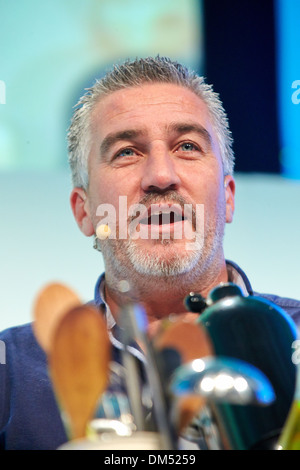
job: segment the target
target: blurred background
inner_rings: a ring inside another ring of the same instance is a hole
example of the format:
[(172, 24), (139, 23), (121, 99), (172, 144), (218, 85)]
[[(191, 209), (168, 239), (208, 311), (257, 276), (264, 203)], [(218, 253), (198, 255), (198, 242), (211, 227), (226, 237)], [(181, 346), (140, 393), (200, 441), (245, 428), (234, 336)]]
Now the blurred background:
[(1, 225), (0, 266), (0, 329), (31, 320), (33, 303), (37, 292), (48, 282), (61, 281), (76, 290), (84, 301), (91, 300), (97, 276), (103, 271), (102, 257), (92, 249), (92, 239), (83, 237), (74, 222), (69, 203), (71, 184), (67, 162), (66, 135), (73, 107), (84, 91), (114, 63), (130, 57), (161, 54), (178, 60), (204, 75), (220, 95), (228, 114), (234, 138), (237, 190), (235, 220), (226, 228), (225, 251), (227, 258), (234, 260), (246, 271), (256, 291), (300, 298), (299, 252), (300, 224), (300, 0), (294, 0), (78, 0), (0, 0), (0, 216)]

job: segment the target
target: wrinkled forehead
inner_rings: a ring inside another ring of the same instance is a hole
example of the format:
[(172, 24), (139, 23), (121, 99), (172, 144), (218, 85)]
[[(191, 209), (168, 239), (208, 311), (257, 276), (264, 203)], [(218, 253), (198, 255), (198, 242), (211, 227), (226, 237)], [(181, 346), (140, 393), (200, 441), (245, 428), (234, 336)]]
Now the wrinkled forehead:
[(121, 131), (127, 128), (132, 129), (137, 126), (152, 129), (158, 129), (167, 128), (169, 123), (183, 122), (199, 124), (204, 128), (211, 137), (212, 145), (218, 147), (218, 141), (207, 105), (201, 97), (191, 90), (181, 85), (162, 83), (153, 83), (130, 87), (115, 91), (101, 98), (95, 105), (91, 114), (91, 129), (94, 138), (103, 139), (112, 131)]

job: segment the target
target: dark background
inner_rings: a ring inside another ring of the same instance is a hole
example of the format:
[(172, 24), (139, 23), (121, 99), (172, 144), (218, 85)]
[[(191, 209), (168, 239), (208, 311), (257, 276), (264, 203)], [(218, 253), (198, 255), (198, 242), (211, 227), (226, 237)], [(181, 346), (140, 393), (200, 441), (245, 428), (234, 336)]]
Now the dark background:
[(273, 0), (204, 0), (205, 54), (204, 74), (208, 83), (213, 84), (215, 91), (219, 93), (228, 115), (230, 127), (233, 134), (236, 159), (235, 171), (244, 172), (280, 173), (278, 130), (276, 68), (276, 52), (274, 12)]

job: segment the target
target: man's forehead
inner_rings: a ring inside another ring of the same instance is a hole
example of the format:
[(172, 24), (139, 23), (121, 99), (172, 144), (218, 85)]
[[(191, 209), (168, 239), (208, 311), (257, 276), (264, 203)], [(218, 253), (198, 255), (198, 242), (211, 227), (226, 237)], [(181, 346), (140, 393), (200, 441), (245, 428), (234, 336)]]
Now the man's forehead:
[(123, 112), (136, 109), (140, 106), (154, 107), (157, 105), (172, 105), (189, 109), (191, 106), (196, 109), (198, 108), (200, 112), (207, 112), (207, 106), (203, 99), (192, 90), (180, 84), (168, 83), (144, 83), (140, 85), (127, 87), (119, 90), (113, 91), (100, 98), (94, 106), (92, 117), (101, 117), (102, 114), (111, 113), (117, 114)]
[(91, 129), (95, 145), (103, 150), (102, 154), (107, 152), (117, 142), (123, 140), (131, 141), (131, 138), (143, 138), (147, 134), (149, 138), (172, 138), (173, 134), (195, 133), (204, 140), (210, 148), (217, 149), (218, 141), (210, 114), (207, 107), (206, 103), (191, 90), (181, 85), (164, 83), (146, 84), (115, 91), (107, 95), (98, 102), (92, 114), (91, 123)]

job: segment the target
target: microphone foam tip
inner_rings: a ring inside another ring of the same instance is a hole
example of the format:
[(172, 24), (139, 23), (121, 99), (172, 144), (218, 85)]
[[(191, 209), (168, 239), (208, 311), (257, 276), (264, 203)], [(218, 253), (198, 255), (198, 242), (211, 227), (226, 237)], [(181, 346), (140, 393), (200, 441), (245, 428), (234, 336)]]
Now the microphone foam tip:
[(100, 224), (96, 229), (96, 235), (98, 239), (103, 240), (104, 240), (110, 236), (111, 232), (111, 230), (107, 224)]

